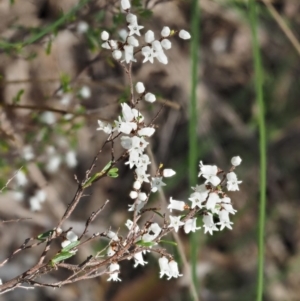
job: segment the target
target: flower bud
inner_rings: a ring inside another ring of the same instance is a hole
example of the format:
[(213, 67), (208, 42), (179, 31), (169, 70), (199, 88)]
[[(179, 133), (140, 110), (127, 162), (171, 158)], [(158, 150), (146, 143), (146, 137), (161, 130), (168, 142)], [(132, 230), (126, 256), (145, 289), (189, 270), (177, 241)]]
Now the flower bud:
[(103, 41), (107, 41), (109, 38), (109, 33), (107, 31), (103, 31), (101, 34), (101, 38)]
[(152, 30), (148, 30), (145, 34), (145, 39), (146, 43), (150, 43), (154, 41), (155, 37), (154, 36), (154, 32)]
[(113, 58), (117, 60), (120, 60), (122, 57), (122, 51), (118, 50), (114, 50), (112, 53)]
[(171, 169), (164, 169), (163, 172), (163, 177), (171, 177), (177, 173), (173, 170)]
[(162, 47), (167, 50), (170, 49), (172, 44), (171, 43), (168, 39), (163, 39), (161, 42)]
[(137, 16), (131, 13), (129, 13), (128, 15), (127, 13), (126, 20), (126, 21), (132, 25), (138, 24), (137, 23)]
[(169, 27), (167, 26), (163, 27), (163, 28), (161, 32), (162, 37), (168, 37), (170, 35), (171, 31)]
[(130, 1), (128, 0), (121, 0), (121, 6), (123, 10), (126, 10), (130, 8), (131, 6)]
[(186, 40), (191, 38), (191, 37), (190, 33), (185, 30), (180, 30), (179, 35), (180, 38)]
[(138, 193), (135, 191), (131, 191), (129, 195), (131, 199), (136, 199), (138, 197)]
[(145, 91), (145, 87), (143, 83), (142, 82), (138, 82), (135, 87), (136, 88), (136, 92), (140, 94), (144, 92)]
[(156, 101), (156, 99), (155, 95), (149, 92), (147, 94), (146, 92), (145, 99), (146, 101), (152, 103)]
[(231, 164), (234, 166), (239, 166), (241, 164), (242, 160), (239, 156), (236, 156), (231, 159)]
[(133, 188), (137, 190), (139, 190), (141, 187), (141, 182), (139, 181), (135, 181), (133, 184)]

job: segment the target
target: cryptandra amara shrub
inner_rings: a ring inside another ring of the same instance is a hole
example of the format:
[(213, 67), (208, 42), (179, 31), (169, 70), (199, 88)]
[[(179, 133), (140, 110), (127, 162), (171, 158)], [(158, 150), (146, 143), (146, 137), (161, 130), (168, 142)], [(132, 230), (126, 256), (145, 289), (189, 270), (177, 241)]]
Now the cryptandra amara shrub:
[[(5, 293), (16, 288), (51, 287), (60, 287), (66, 284), (106, 275), (108, 281), (121, 281), (120, 262), (126, 259), (133, 260), (134, 267), (147, 264), (143, 257), (148, 252), (157, 253), (161, 277), (165, 276), (169, 279), (182, 276), (179, 271), (178, 266), (172, 255), (159, 246), (162, 238), (169, 233), (183, 228), (185, 233), (195, 232), (203, 227), (205, 233), (213, 234), (214, 231), (220, 231), (226, 228), (233, 229), (229, 216), (236, 213), (226, 192), (239, 190), (240, 183), (233, 169), (241, 163), (240, 157), (236, 156), (231, 159), (232, 168), (226, 173), (214, 165), (206, 165), (201, 162), (199, 176), (205, 179), (203, 184), (192, 187), (193, 191), (187, 201), (177, 200), (171, 197), (168, 206), (169, 212), (158, 212), (160, 208), (148, 208), (147, 203), (151, 194), (155, 193), (165, 185), (164, 178), (171, 177), (175, 174), (173, 170), (160, 165), (153, 176), (147, 173), (148, 167), (151, 163), (149, 157), (145, 152), (149, 143), (146, 139), (155, 133), (155, 118), (150, 122), (145, 120), (139, 109), (139, 103), (144, 101), (152, 103), (156, 101), (156, 96), (145, 88), (143, 82), (137, 82), (134, 86), (132, 76), (132, 64), (142, 57), (144, 62), (168, 64), (168, 59), (165, 52), (170, 49), (172, 44), (169, 39), (178, 34), (181, 39), (189, 39), (190, 35), (186, 30), (175, 31), (166, 26), (162, 29), (160, 38), (156, 40), (154, 32), (150, 30), (146, 31), (143, 41), (139, 38), (144, 27), (138, 24), (137, 16), (130, 12), (131, 6), (129, 0), (121, 0), (121, 8), (126, 16), (128, 31), (121, 41), (110, 39), (109, 32), (103, 31), (101, 35), (103, 42), (102, 47), (111, 52), (112, 56), (122, 67), (127, 74), (131, 93), (128, 103), (121, 103), (122, 113), (113, 124), (99, 120), (97, 130), (104, 132), (107, 138), (87, 172), (84, 180), (78, 183), (78, 187), (74, 197), (56, 227), (35, 237), (26, 239), (22, 246), (15, 250), (10, 256), (0, 263), (0, 267), (4, 265), (18, 253), (44, 244), (44, 250), (34, 266), (18, 276), (0, 285), (0, 292)], [(127, 235), (121, 236), (109, 229), (105, 232), (87, 235), (88, 228), (98, 215), (106, 207), (107, 201), (87, 219), (85, 227), (81, 234), (72, 232), (72, 228), (63, 230), (65, 221), (69, 218), (80, 201), (86, 188), (107, 176), (114, 178), (118, 176), (118, 170), (117, 166), (123, 160), (134, 173), (134, 182), (129, 195), (132, 200), (128, 210), (132, 212), (132, 220), (127, 220), (124, 228), (128, 228)], [(81, 246), (99, 238), (106, 238), (108, 242), (106, 247), (95, 255), (91, 255), (83, 262), (76, 264), (70, 264), (66, 261), (79, 252)], [(101, 172), (92, 174), (97, 160), (105, 145), (111, 145), (111, 159)], [(52, 283), (45, 283), (40, 280), (41, 276), (59, 269), (65, 269), (70, 271), (70, 276), (63, 280)], [(45, 260), (55, 240), (61, 241), (61, 249), (49, 260)], [(118, 139), (125, 150), (115, 159), (114, 144)], [(141, 216), (150, 212), (152, 216), (144, 223), (139, 223)], [(153, 213), (161, 218), (161, 223), (153, 222)], [(143, 189), (148, 185), (148, 190)]]

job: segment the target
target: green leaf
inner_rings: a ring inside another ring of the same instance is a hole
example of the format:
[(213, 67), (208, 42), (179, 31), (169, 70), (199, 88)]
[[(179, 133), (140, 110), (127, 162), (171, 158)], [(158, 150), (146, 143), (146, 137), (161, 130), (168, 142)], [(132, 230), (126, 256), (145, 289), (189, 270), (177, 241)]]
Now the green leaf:
[(52, 266), (64, 260), (74, 256), (77, 253), (73, 252), (61, 252), (54, 256), (55, 257), (51, 260), (51, 264)]
[(177, 243), (173, 241), (160, 240), (160, 242), (170, 244), (176, 246), (177, 246)]
[(52, 45), (52, 39), (50, 39), (47, 44), (46, 49), (47, 50), (45, 50), (47, 55), (49, 55), (51, 53)]
[(41, 241), (45, 241), (48, 237), (52, 235), (53, 231), (54, 230), (50, 230), (48, 231), (38, 235), (37, 238), (37, 239)]
[(113, 169), (109, 170), (107, 175), (112, 178), (117, 178), (118, 176), (118, 168), (114, 167), (116, 168), (111, 168)]
[(92, 183), (99, 179), (99, 178), (105, 174), (107, 170), (111, 167), (111, 161), (109, 161), (107, 165), (102, 169), (103, 170), (97, 173), (87, 180), (87, 181), (83, 186), (83, 188), (86, 188), (92, 185)]
[(151, 247), (155, 245), (157, 243), (153, 242), (146, 242), (142, 240), (140, 240), (136, 242), (136, 246), (137, 245), (145, 247)]
[(71, 79), (69, 75), (67, 74), (63, 74), (60, 76), (60, 80), (63, 92), (65, 92), (65, 93), (70, 91), (70, 83)]
[(20, 102), (21, 98), (21, 97), (24, 93), (24, 89), (20, 89), (22, 90), (19, 90), (17, 94), (13, 99), (13, 103), (16, 104)]

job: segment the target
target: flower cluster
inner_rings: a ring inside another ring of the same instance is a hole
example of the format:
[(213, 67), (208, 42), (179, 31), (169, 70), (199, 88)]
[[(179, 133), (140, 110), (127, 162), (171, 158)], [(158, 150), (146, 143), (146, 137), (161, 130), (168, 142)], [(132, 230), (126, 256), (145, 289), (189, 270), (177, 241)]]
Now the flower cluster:
[[(195, 232), (203, 227), (205, 233), (211, 233), (227, 228), (232, 229), (232, 223), (229, 216), (236, 213), (226, 192), (239, 190), (240, 183), (234, 170), (241, 162), (241, 157), (233, 157), (231, 161), (232, 168), (226, 173), (214, 165), (204, 165), (201, 160), (199, 176), (204, 179), (204, 183), (195, 187), (187, 202), (171, 198), (168, 207), (171, 215), (165, 216), (163, 225), (149, 220), (142, 226), (137, 223), (143, 207), (146, 205), (151, 194), (155, 193), (165, 186), (164, 179), (175, 175), (175, 171), (171, 169), (163, 169), (161, 165), (153, 176), (146, 171), (151, 163), (149, 156), (145, 152), (146, 148), (150, 143), (146, 140), (154, 134), (155, 128), (152, 123), (147, 125), (144, 117), (136, 107), (139, 101), (144, 100), (151, 103), (156, 100), (156, 96), (147, 90), (142, 82), (136, 82), (135, 91), (138, 95), (137, 100), (132, 94), (131, 106), (125, 103), (121, 104), (122, 113), (113, 124), (98, 120), (99, 129), (111, 137), (120, 137), (120, 142), (125, 152), (123, 156), (128, 160), (124, 163), (134, 170), (135, 179), (129, 196), (133, 201), (129, 206), (129, 211), (134, 211), (133, 220), (127, 220), (126, 225), (128, 232), (126, 238), (121, 238), (112, 231), (108, 231), (105, 236), (110, 239), (106, 255), (112, 259), (108, 268), (110, 276), (108, 280), (119, 281), (120, 267), (117, 260), (118, 254), (124, 250), (129, 242), (134, 245), (132, 254), (128, 253), (127, 259), (134, 259), (134, 267), (147, 264), (143, 257), (144, 252), (155, 252), (160, 254), (159, 262), (160, 272), (160, 277), (166, 275), (168, 279), (175, 278), (182, 276), (179, 272), (178, 265), (171, 255), (159, 248), (159, 243), (162, 237), (172, 231), (178, 232), (181, 227), (185, 233)], [(136, 38), (141, 36), (140, 32), (144, 27), (138, 24), (137, 16), (130, 12), (130, 0), (121, 0), (121, 6), (126, 14), (126, 18), (128, 30), (123, 37), (123, 41), (117, 41), (109, 38), (109, 33), (103, 30), (101, 37), (104, 42), (101, 47), (111, 50), (113, 58), (119, 61), (126, 70), (130, 72), (122, 62), (130, 63), (136, 61), (135, 55), (140, 52), (144, 57), (143, 62), (153, 62), (156, 58), (160, 63), (167, 64), (168, 60), (165, 51), (171, 48), (171, 42), (168, 38), (176, 33), (166, 26), (161, 30), (161, 38), (155, 39), (154, 31), (148, 30), (144, 35), (145, 44), (140, 46), (140, 41)], [(179, 37), (183, 39), (190, 39), (190, 34), (182, 29), (179, 33)], [(179, 216), (173, 215), (173, 210), (182, 212)], [(199, 227), (198, 222), (199, 216), (204, 224)], [(131, 92), (134, 86), (131, 82)], [(137, 51), (134, 47), (140, 47)], [(145, 185), (148, 189), (144, 189)]]
[[(138, 24), (137, 15), (130, 13), (131, 5), (129, 1), (121, 1), (121, 6), (126, 14), (127, 28), (129, 29), (121, 32), (122, 41), (118, 41), (113, 39), (109, 39), (110, 35), (106, 30), (101, 33), (101, 38), (103, 41), (102, 47), (111, 50), (113, 58), (119, 61), (128, 63), (132, 62), (136, 62), (135, 54), (139, 52), (144, 56), (143, 63), (148, 61), (153, 63), (155, 58), (162, 64), (168, 64), (168, 59), (164, 51), (170, 49), (172, 45), (171, 41), (168, 38), (172, 36), (175, 32), (166, 26), (162, 29), (160, 38), (155, 40), (155, 33), (151, 30), (146, 31), (144, 39), (145, 43), (140, 46), (140, 41), (136, 38), (141, 36), (140, 31), (145, 27)], [(183, 39), (190, 39), (190, 34), (183, 29), (179, 31), (179, 37)], [(137, 50), (134, 49), (139, 46), (141, 47)]]

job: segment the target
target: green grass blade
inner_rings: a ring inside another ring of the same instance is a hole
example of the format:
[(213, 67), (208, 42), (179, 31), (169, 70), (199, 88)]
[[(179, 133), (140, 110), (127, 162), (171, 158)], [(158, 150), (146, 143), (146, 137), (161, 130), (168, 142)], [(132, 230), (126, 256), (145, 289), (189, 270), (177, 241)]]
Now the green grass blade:
[[(198, 151), (197, 150), (197, 120), (198, 122), (197, 113), (197, 98), (198, 70), (198, 61), (199, 41), (200, 31), (199, 33), (200, 23), (200, 12), (198, 0), (193, 0), (191, 10), (192, 11), (191, 18), (191, 34), (192, 38), (191, 45), (191, 64), (192, 68), (191, 79), (191, 93), (189, 111), (189, 165), (189, 180), (190, 186), (194, 186), (197, 181), (198, 161), (197, 155)], [(191, 249), (191, 257), (192, 277), (194, 288), (198, 288), (197, 270), (198, 248), (199, 240), (198, 242), (199, 233), (192, 233), (190, 237)], [(195, 299), (195, 296), (192, 297)]]
[(264, 259), (265, 247), (264, 240), (265, 236), (266, 196), (266, 165), (267, 161), (266, 150), (266, 133), (265, 118), (264, 107), (263, 84), (263, 75), (262, 64), (259, 47), (257, 32), (257, 22), (256, 5), (254, 0), (250, 0), (249, 7), (249, 15), (252, 32), (252, 43), (254, 60), (255, 80), (255, 87), (257, 104), (259, 109), (258, 119), (259, 133), (259, 141), (260, 163), (260, 196), (258, 230), (258, 268), (257, 291), (256, 301), (263, 301), (264, 281)]

